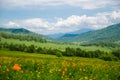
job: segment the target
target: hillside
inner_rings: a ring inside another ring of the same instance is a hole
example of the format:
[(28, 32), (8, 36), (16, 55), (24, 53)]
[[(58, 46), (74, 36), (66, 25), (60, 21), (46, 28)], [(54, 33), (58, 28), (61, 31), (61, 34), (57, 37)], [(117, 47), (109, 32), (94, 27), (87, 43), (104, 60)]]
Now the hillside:
[(10, 39), (14, 39), (25, 40), (30, 41), (43, 42), (41, 43), (45, 42), (49, 41), (48, 40), (45, 36), (35, 33), (25, 29), (21, 28), (16, 29), (14, 28), (8, 28), (10, 29), (4, 28), (0, 28), (0, 38)]
[(91, 29), (81, 29), (79, 30), (67, 33), (60, 37), (60, 38), (71, 37), (79, 36), (79, 35), (87, 32), (94, 31)]
[(27, 34), (34, 33), (30, 31), (23, 28), (0, 28), (0, 32), (5, 32), (16, 33), (20, 33)]
[(67, 37), (59, 39), (60, 41), (69, 42), (87, 42), (102, 41), (110, 41), (114, 42), (115, 41), (119, 41), (120, 39), (120, 34), (119, 36), (120, 32), (120, 23), (118, 24), (113, 25), (106, 27), (106, 28), (94, 31), (84, 33), (74, 37)]

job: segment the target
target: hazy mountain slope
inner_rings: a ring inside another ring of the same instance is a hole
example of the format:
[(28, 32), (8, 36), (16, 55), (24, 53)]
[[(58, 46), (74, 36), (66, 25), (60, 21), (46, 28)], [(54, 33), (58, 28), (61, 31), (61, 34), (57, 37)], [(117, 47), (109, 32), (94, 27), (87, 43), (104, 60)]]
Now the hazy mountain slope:
[(67, 33), (60, 37), (60, 38), (73, 37), (80, 35), (80, 34), (88, 32), (93, 31), (92, 29), (82, 29), (75, 31), (68, 33)]
[(93, 31), (84, 33), (74, 37), (63, 38), (59, 40), (66, 42), (81, 42), (96, 41), (116, 41), (120, 40), (120, 23), (118, 24), (112, 25), (100, 30)]
[(90, 31), (94, 31), (91, 29), (79, 29), (81, 30), (72, 31), (74, 32), (64, 33), (58, 33), (56, 34), (44, 35), (50, 38), (56, 39), (68, 37), (72, 37), (79, 36), (77, 35)]

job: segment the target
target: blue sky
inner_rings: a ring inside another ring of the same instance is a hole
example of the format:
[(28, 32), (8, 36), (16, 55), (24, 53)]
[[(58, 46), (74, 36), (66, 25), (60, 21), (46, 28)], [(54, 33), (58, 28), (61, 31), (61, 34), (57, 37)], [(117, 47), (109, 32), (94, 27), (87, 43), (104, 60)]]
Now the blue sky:
[(100, 29), (112, 24), (119, 23), (120, 21), (120, 7), (118, 6), (120, 2), (119, 0), (78, 0), (0, 0), (0, 27), (9, 28), (22, 28), (20, 27), (42, 34), (46, 34), (65, 33), (70, 32), (85, 28), (90, 29)]

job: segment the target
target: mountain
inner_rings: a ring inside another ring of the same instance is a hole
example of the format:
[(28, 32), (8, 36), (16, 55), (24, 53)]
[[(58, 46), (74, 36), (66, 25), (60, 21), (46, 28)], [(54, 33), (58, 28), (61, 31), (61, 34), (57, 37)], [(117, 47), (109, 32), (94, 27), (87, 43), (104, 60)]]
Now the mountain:
[(50, 38), (56, 39), (68, 37), (72, 37), (79, 36), (77, 35), (90, 31), (94, 31), (91, 29), (81, 29), (79, 30), (67, 33), (60, 33), (47, 35), (46, 36)]
[(119, 41), (120, 39), (120, 23), (118, 24), (111, 25), (105, 28), (99, 30), (91, 31), (84, 33), (78, 35), (73, 37), (67, 37), (59, 39), (60, 41), (69, 42), (87, 42), (102, 41), (110, 41), (114, 42), (115, 41)]
[(49, 38), (57, 39), (63, 36), (65, 34), (63, 33), (57, 33), (59, 34), (54, 34), (44, 35)]
[(94, 30), (85, 28), (83, 29), (78, 30), (68, 33), (71, 34), (81, 34), (87, 32), (92, 31)]
[(67, 33), (60, 37), (60, 38), (73, 37), (77, 36), (83, 33), (89, 32), (90, 31), (94, 31), (91, 29), (81, 29), (79, 30)]
[(23, 28), (0, 28), (0, 32), (5, 32), (16, 33), (14, 34), (18, 33), (29, 34), (34, 32), (32, 32)]

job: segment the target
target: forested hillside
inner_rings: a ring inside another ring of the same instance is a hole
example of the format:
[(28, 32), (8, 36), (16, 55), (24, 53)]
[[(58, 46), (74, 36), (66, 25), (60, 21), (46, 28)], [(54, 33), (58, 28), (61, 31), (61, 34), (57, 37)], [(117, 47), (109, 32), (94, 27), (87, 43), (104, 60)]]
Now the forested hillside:
[(70, 42), (87, 42), (102, 41), (112, 41), (110, 42), (119, 41), (120, 39), (120, 23), (118, 24), (112, 25), (100, 30), (93, 31), (85, 33), (79, 35), (74, 37), (70, 37), (62, 38), (61, 41)]
[(34, 33), (30, 31), (23, 28), (0, 28), (0, 32), (4, 32), (17, 33), (27, 34)]
[(22, 28), (16, 29), (12, 28), (8, 29), (4, 28), (0, 28), (0, 39), (4, 38), (7, 39), (14, 39), (25, 40), (30, 41), (43, 42), (47, 42), (47, 39), (42, 35), (34, 33), (28, 30)]

